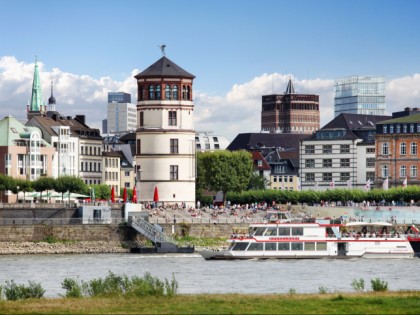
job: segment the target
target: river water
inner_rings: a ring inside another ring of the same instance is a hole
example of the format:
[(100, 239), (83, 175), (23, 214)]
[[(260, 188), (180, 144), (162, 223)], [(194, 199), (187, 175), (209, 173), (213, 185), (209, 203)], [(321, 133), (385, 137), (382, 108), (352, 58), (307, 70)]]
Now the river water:
[(320, 287), (326, 288), (328, 292), (354, 292), (351, 284), (353, 280), (363, 278), (365, 282), (365, 289), (371, 290), (370, 280), (378, 278), (388, 282), (389, 290), (420, 290), (420, 258), (406, 259), (348, 259), (280, 260), (206, 261), (197, 254), (157, 254), (151, 255), (129, 254), (107, 254), (55, 255), (30, 255), (0, 256), (0, 285), (12, 279), (19, 284), (28, 284), (28, 280), (40, 283), (46, 291), (45, 297), (58, 297), (66, 291), (60, 287), (64, 278), (72, 278), (86, 281), (96, 278), (105, 278), (110, 271), (120, 275), (125, 274), (130, 277), (135, 275), (141, 277), (147, 272), (161, 280), (172, 279), (172, 273), (179, 284), (178, 292), (186, 294), (203, 293), (288, 293), (291, 288), (298, 293), (318, 293)]

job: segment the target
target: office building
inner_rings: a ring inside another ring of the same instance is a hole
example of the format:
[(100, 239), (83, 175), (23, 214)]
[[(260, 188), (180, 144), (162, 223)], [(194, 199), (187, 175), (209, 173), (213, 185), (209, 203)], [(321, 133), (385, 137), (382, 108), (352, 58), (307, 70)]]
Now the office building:
[(124, 133), (135, 130), (137, 125), (137, 118), (136, 105), (131, 103), (131, 95), (123, 92), (108, 92), (107, 117), (107, 124), (106, 128), (107, 133), (116, 134), (120, 133)]
[(351, 76), (335, 80), (335, 87), (334, 110), (336, 116), (342, 113), (373, 115), (385, 115), (386, 108), (385, 97), (385, 78), (381, 76)]

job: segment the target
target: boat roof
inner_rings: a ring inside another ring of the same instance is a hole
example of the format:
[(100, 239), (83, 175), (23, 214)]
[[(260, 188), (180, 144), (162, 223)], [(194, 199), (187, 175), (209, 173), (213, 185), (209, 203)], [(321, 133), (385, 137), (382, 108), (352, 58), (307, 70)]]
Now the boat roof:
[(388, 222), (348, 222), (350, 223), (346, 223), (345, 226), (392, 226), (392, 224)]

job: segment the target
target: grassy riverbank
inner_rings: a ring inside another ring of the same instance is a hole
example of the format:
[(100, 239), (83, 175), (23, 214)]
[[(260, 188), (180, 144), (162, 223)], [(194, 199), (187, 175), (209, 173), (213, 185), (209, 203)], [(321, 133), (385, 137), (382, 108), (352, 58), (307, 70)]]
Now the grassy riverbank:
[(220, 294), (178, 295), (171, 297), (136, 297), (87, 298), (69, 299), (65, 298), (30, 300), (12, 301), (0, 301), (0, 314), (115, 314), (119, 313), (128, 314), (420, 314), (420, 291), (406, 292), (358, 293), (353, 294), (349, 293), (319, 294), (280, 294), (264, 295)]

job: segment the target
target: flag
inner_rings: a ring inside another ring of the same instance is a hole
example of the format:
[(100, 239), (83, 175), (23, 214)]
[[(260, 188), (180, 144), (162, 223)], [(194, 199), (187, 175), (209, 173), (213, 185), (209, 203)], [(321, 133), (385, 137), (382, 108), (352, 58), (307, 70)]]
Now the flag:
[(334, 180), (332, 180), (329, 185), (330, 188), (334, 188), (335, 184), (334, 186)]
[(407, 177), (405, 177), (405, 178), (402, 185), (403, 188), (407, 187)]
[(365, 187), (365, 191), (369, 191), (370, 189), (370, 187), (371, 183), (369, 178), (368, 181), (366, 183)]
[(389, 182), (388, 178), (386, 178), (383, 183), (383, 188), (384, 190), (388, 190), (389, 188)]
[(419, 229), (413, 224), (411, 227), (411, 229), (415, 234), (419, 234)]

